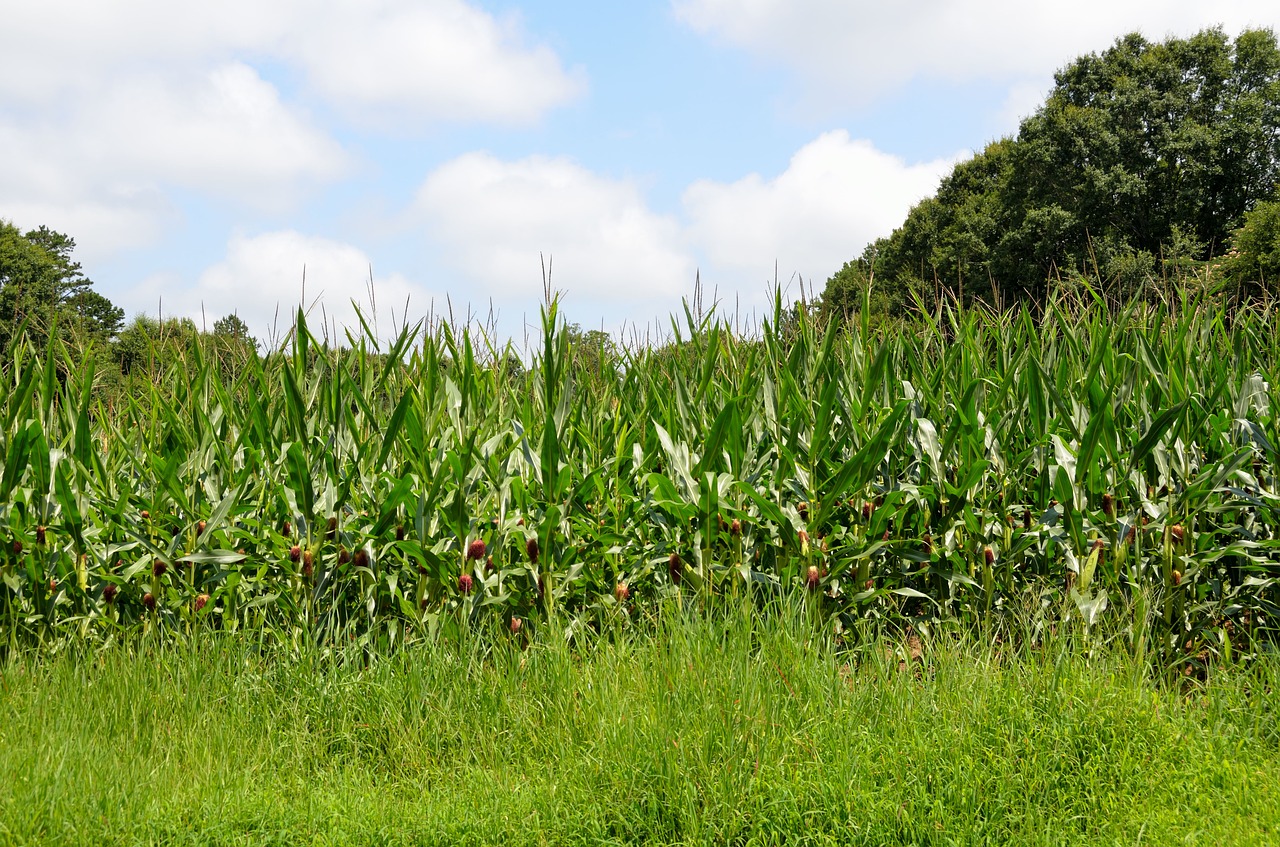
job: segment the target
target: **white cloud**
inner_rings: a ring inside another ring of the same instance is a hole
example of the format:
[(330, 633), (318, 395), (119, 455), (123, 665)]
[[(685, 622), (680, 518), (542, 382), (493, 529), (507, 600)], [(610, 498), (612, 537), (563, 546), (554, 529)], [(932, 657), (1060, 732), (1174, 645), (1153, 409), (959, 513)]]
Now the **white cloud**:
[(1106, 49), (1123, 33), (1139, 30), (1156, 40), (1171, 34), (1185, 35), (1221, 23), (1230, 34), (1247, 26), (1275, 26), (1278, 18), (1272, 0), (1225, 0), (1211, 4), (1196, 0), (1084, 0), (1073, 3), (1030, 3), (1023, 0), (932, 0), (907, 4), (862, 0), (671, 0), (675, 15), (695, 30), (747, 49), (760, 56), (795, 68), (808, 78), (818, 98), (835, 96), (858, 105), (883, 95), (916, 78), (947, 80), (1041, 78), (1083, 53)]
[[(178, 80), (129, 79), (78, 111), (66, 131), (71, 160), (91, 174), (111, 174), (113, 179), (166, 183), (262, 205), (288, 205), (282, 198), (296, 193), (304, 184), (325, 183), (342, 175), (348, 167), (347, 154), (328, 135), (310, 123), (302, 112), (283, 103), (277, 90), (246, 65), (234, 61), (196, 77)], [(49, 145), (62, 146), (56, 138), (47, 138)]]
[(772, 277), (776, 261), (782, 283), (795, 274), (820, 285), (845, 262), (856, 257), (870, 240), (887, 235), (902, 222), (910, 207), (935, 191), (941, 177), (950, 170), (956, 158), (911, 164), (879, 150), (866, 140), (851, 140), (845, 131), (825, 133), (799, 150), (782, 173), (768, 180), (755, 173), (729, 184), (702, 180), (691, 185), (682, 196), (691, 238), (710, 260), (716, 275), (703, 275), (722, 288), (749, 286), (753, 291)]
[(109, 4), (90, 0), (49, 0), (7, 8), (0, 36), (0, 102), (48, 103), (56, 97), (99, 94), (102, 80), (141, 71), (159, 75), (207, 68), (233, 61), (278, 63), (295, 72), (320, 98), (357, 118), (402, 126), (407, 122), (495, 121), (501, 123), (526, 123), (581, 94), (584, 84), (581, 73), (567, 71), (549, 46), (530, 44), (517, 15), (496, 16), (463, 0), (273, 0), (230, 0), (215, 4), (187, 4), (156, 0), (121, 0)]
[(517, 18), (498, 19), (459, 0), (439, 0), (428, 4), (384, 0), (380, 2), (336, 3), (305, 38), (289, 39), (282, 52), (298, 61), (314, 89), (358, 119), (393, 128), (433, 121), (479, 121), (522, 124), (535, 121), (546, 112), (579, 96), (585, 84), (582, 74), (565, 72), (553, 50), (545, 46), (526, 46)]
[(67, 227), (90, 257), (153, 242), (175, 222), (176, 191), (188, 191), (252, 210), (288, 211), (316, 190), (350, 173), (354, 163), (326, 126), (265, 75), (264, 69), (311, 95), (315, 113), (345, 115), (360, 126), (412, 131), (433, 124), (464, 121), (527, 124), (583, 91), (582, 74), (566, 71), (550, 48), (529, 42), (516, 16), (496, 16), (462, 0), (287, 0), (186, 4), (155, 0), (50, 0), (37, 4), (10, 4), (0, 28), (0, 160), (16, 164), (0, 173), (0, 214), (33, 226), (42, 223)]
[(228, 242), (225, 258), (202, 273), (193, 286), (166, 276), (155, 277), (142, 285), (129, 298), (133, 302), (146, 304), (150, 312), (161, 302), (164, 314), (190, 317), (211, 327), (215, 320), (233, 311), (245, 321), (254, 337), (265, 339), (290, 327), (294, 313), (304, 301), (304, 273), (307, 316), (317, 334), (322, 323), (337, 327), (339, 339), (343, 327), (359, 328), (353, 299), (372, 326), (376, 315), (378, 336), (388, 338), (403, 320), (407, 302), (410, 322), (425, 315), (431, 306), (432, 294), (398, 274), (372, 276), (374, 301), (370, 300), (371, 259), (364, 251), (350, 244), (286, 230), (251, 236), (236, 233)]
[(177, 217), (169, 197), (173, 188), (189, 190), (259, 208), (285, 210), (316, 185), (332, 181), (349, 170), (349, 157), (339, 145), (309, 122), (304, 114), (282, 102), (276, 89), (245, 64), (229, 63), (199, 75), (121, 78), (107, 90), (69, 109), (32, 118), (15, 109), (12, 117), (0, 111), (0, 159), (24, 165), (0, 172), (0, 193), (6, 198), (4, 213), (33, 226), (43, 223), (74, 234), (88, 257), (97, 258), (154, 241)]
[(700, 262), (703, 281), (723, 299), (741, 295), (747, 308), (761, 303), (777, 261), (782, 283), (798, 272), (807, 281), (821, 283), (872, 240), (890, 233), (904, 218), (910, 206), (931, 193), (956, 159), (909, 164), (841, 131), (825, 133), (799, 150), (784, 171), (768, 178), (754, 173), (730, 183), (701, 180), (683, 192), (681, 218), (653, 212), (635, 181), (606, 178), (565, 159), (536, 157), (506, 162), (486, 153), (469, 153), (432, 172), (419, 191), (415, 210), (445, 262), (472, 283), (472, 302), (493, 296), (500, 306), (526, 308), (540, 297), (539, 252), (554, 257), (553, 284), (568, 293), (568, 307), (586, 305), (614, 328), (628, 319), (642, 325), (679, 307), (680, 298), (689, 294)]
[(487, 153), (475, 152), (454, 159), (431, 173), (418, 192), (417, 211), (448, 264), (460, 271), (479, 291), (481, 297), (537, 299), (541, 293), (540, 253), (553, 257), (553, 284), (579, 302), (586, 299), (617, 304), (677, 304), (679, 294), (690, 289), (695, 269), (691, 255), (684, 249), (678, 220), (651, 212), (636, 182), (602, 177), (564, 158), (533, 157), (506, 162)]

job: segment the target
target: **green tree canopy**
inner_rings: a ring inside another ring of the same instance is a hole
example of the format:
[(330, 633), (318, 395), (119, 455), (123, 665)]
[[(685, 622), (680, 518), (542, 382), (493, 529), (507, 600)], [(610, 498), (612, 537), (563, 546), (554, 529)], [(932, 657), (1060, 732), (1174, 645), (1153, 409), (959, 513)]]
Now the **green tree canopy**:
[(65, 328), (76, 329), (98, 338), (107, 339), (119, 332), (123, 324), (123, 312), (102, 295), (92, 290), (92, 282), (83, 273), (81, 265), (70, 258), (76, 243), (71, 237), (43, 227), (23, 233), (11, 223), (0, 220), (0, 346), (7, 346), (14, 334), (26, 321), (26, 331), (38, 344), (44, 340), (56, 319)]
[(890, 302), (903, 302), (918, 294), (927, 304), (946, 291), (967, 301), (980, 299), (1001, 307), (1023, 299), (1042, 300), (1050, 278), (1077, 273), (1099, 278), (1116, 296), (1125, 297), (1162, 261), (1224, 253), (1232, 233), (1256, 204), (1275, 195), (1280, 178), (1280, 50), (1272, 30), (1247, 30), (1232, 41), (1219, 29), (1209, 29), (1189, 38), (1152, 43), (1136, 33), (1123, 37), (1104, 53), (1084, 56), (1060, 71), (1045, 104), (1022, 123), (1017, 137), (995, 141), (944, 179), (937, 194), (914, 207), (901, 228), (868, 246), (858, 263), (889, 291)]

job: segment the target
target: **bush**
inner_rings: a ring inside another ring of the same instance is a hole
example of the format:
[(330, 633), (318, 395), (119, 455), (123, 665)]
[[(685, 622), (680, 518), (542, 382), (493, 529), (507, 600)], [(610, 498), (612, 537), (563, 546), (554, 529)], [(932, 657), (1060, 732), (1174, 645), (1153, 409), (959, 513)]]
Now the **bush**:
[(1250, 293), (1275, 293), (1271, 290), (1280, 278), (1280, 201), (1261, 202), (1245, 216), (1243, 225), (1233, 233), (1232, 248), (1223, 264), (1227, 280)]

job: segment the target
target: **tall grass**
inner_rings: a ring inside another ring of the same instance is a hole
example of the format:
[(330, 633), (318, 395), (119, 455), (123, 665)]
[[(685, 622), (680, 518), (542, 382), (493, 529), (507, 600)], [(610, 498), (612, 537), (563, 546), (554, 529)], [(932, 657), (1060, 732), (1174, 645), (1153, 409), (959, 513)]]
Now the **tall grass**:
[(979, 626), (1037, 637), (1058, 626), (1109, 634), (1131, 652), (1175, 669), (1267, 644), (1277, 612), (1277, 314), (1269, 310), (1228, 314), (1208, 304), (1031, 313), (939, 312), (893, 329), (823, 327), (783, 309), (778, 296), (774, 319), (746, 339), (713, 314), (673, 320), (671, 344), (626, 352), (590, 370), (581, 369), (553, 300), (531, 368), (523, 372), (468, 332), (442, 324), (404, 331), (385, 348), (361, 339), (342, 349), (319, 343), (300, 316), (285, 344), (230, 376), (198, 347), (158, 377), (150, 392), (109, 408), (96, 398), (92, 363), (64, 374), (56, 337), (46, 351), (14, 343), (0, 372), (0, 619), (8, 649), (242, 629), (283, 644), (391, 651), (408, 642), (462, 637), (476, 629), (518, 643), (545, 628), (563, 637), (620, 626), (650, 626), (659, 602), (704, 609), (765, 605), (794, 592), (833, 638), (846, 640), (867, 623), (920, 634)]
[(1280, 829), (1280, 742), (1274, 661), (1218, 671), (1189, 694), (1149, 676), (1136, 657), (1115, 649), (1086, 656), (1054, 636), (1014, 657), (987, 639), (964, 638), (923, 646), (878, 637), (850, 655), (814, 632), (801, 605), (762, 619), (747, 615), (709, 616), (665, 604), (652, 635), (630, 634), (576, 651), (550, 632), (524, 650), (472, 634), (447, 645), (409, 647), (366, 668), (358, 649), (336, 655), (260, 648), (245, 633), (179, 637), (162, 649), (78, 646), (55, 656), (23, 651), (0, 667), (0, 844), (884, 844), (1271, 843)]

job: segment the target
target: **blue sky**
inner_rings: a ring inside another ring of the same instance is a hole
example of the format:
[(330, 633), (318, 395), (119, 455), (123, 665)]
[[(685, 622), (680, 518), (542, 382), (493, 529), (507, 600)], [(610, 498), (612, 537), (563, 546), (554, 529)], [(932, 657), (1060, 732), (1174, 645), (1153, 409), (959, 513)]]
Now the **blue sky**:
[(620, 4), (459, 0), (234, 0), (201, 6), (156, 0), (51, 0), (7, 9), (0, 44), (0, 214), (23, 228), (46, 224), (76, 237), (79, 257), (101, 291), (129, 312), (181, 314), (207, 324), (235, 310), (261, 339), (304, 295), (313, 315), (350, 323), (352, 298), (366, 302), (371, 268), (381, 332), (407, 316), (497, 312), (497, 333), (520, 341), (541, 300), (540, 254), (550, 256), (569, 319), (614, 332), (663, 320), (692, 290), (696, 272), (729, 308), (761, 308), (775, 271), (796, 295), (798, 278), (816, 287), (874, 238), (887, 234), (956, 161), (1007, 133), (1042, 100), (1058, 67), (1137, 28), (1154, 40), (1221, 24), (1228, 32), (1280, 23), (1271, 2), (1152, 0), (1042, 5), (1003, 1), (895, 4), (821, 0), (658, 0)]

